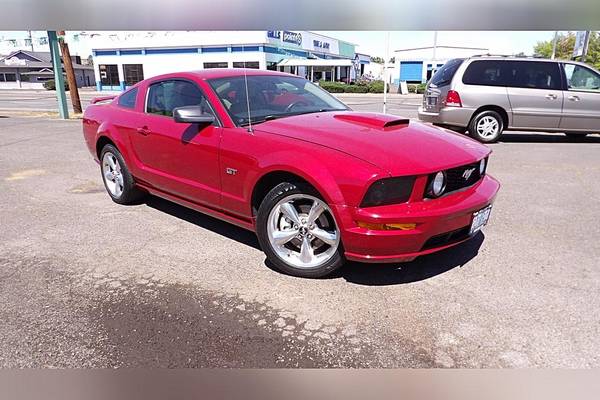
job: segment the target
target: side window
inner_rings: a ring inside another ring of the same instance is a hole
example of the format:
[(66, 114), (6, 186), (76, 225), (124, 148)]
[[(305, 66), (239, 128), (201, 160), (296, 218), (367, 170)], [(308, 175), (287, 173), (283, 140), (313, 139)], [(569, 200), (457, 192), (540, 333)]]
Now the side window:
[(118, 105), (123, 107), (132, 109), (135, 108), (136, 99), (138, 91), (138, 88), (134, 88), (124, 93), (120, 96), (118, 101)]
[(561, 90), (561, 75), (558, 63), (552, 62), (520, 61), (516, 61), (512, 63), (513, 67), (514, 82), (511, 86), (523, 88)]
[(146, 112), (148, 113), (172, 117), (174, 108), (194, 105), (198, 105), (202, 107), (204, 112), (214, 114), (207, 100), (201, 90), (193, 83), (181, 80), (171, 80), (155, 83), (149, 86), (146, 105)]
[(564, 64), (564, 68), (568, 87), (568, 89), (572, 90), (595, 91), (600, 91), (600, 75), (589, 69), (575, 64)]
[(504, 61), (496, 60), (484, 60), (480, 61), (475, 61), (471, 62), (463, 75), (463, 83), (474, 85), (499, 86), (508, 86), (512, 78), (512, 72), (510, 68), (510, 64)]

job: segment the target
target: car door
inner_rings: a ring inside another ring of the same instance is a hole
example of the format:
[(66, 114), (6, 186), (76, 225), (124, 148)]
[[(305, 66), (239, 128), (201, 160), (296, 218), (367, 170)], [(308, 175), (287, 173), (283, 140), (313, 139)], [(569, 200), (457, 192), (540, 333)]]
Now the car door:
[(600, 132), (600, 74), (597, 72), (580, 64), (568, 63), (563, 63), (563, 68), (567, 85), (564, 92), (564, 100), (562, 118), (560, 124), (560, 128), (569, 131), (583, 131)]
[(561, 74), (559, 64), (554, 62), (532, 61), (522, 61), (514, 60), (512, 64), (512, 75), (510, 84), (507, 90), (512, 113), (512, 127), (524, 129), (558, 129), (561, 117), (563, 98)]
[[(217, 206), (220, 202), (219, 151), (222, 129), (219, 121), (205, 95), (196, 82), (180, 79), (168, 79), (149, 84), (146, 91), (144, 110), (144, 118), (140, 119), (132, 138), (132, 142), (136, 157), (141, 163), (145, 173), (143, 175), (149, 184), (163, 191), (196, 203), (212, 206)], [(209, 113), (215, 114), (215, 123), (205, 126), (197, 124), (175, 122), (172, 116), (175, 108), (190, 105), (200, 105)]]

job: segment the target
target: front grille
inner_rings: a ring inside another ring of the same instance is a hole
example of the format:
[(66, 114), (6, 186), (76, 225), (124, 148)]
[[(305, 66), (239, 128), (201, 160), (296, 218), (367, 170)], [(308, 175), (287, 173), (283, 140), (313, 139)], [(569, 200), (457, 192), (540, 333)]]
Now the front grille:
[(423, 246), (421, 250), (425, 250), (443, 246), (458, 242), (468, 238), (470, 230), (470, 226), (465, 226), (465, 227), (452, 231), (437, 235), (430, 238)]
[(446, 170), (446, 186), (445, 193), (452, 192), (475, 184), (481, 177), (479, 170), (479, 162)]
[[(468, 187), (473, 185), (480, 180), (482, 176), (479, 169), (480, 163), (478, 162), (473, 163), (450, 169), (444, 171), (446, 175), (446, 186), (443, 195), (451, 193)], [(428, 179), (426, 188), (425, 198), (434, 198), (430, 191), (431, 184), (436, 174), (431, 174)]]

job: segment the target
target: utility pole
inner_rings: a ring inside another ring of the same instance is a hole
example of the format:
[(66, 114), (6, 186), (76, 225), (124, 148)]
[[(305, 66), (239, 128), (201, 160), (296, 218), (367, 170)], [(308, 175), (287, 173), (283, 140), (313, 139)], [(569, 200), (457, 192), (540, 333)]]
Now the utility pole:
[(555, 31), (553, 43), (553, 46), (551, 59), (555, 59), (556, 54), (556, 50), (558, 37), (558, 31)]
[(68, 45), (64, 39), (65, 31), (59, 31), (58, 34), (59, 34), (58, 39), (60, 46), (62, 55), (70, 93), (74, 113), (81, 113), (82, 109), (80, 100), (74, 71)]
[(64, 87), (64, 80), (62, 72), (61, 60), (58, 45), (56, 31), (47, 31), (48, 35), (50, 49), (55, 79), (55, 88), (58, 102), (60, 118), (69, 119), (68, 110), (66, 100), (66, 95)]

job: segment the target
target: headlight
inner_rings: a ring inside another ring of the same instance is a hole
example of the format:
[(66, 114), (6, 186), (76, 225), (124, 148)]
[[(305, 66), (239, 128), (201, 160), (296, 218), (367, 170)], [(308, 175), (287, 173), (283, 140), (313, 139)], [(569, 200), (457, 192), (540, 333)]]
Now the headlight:
[(446, 177), (444, 171), (439, 171), (441, 172), (436, 173), (430, 183), (429, 188), (429, 193), (434, 197), (438, 197), (442, 195), (446, 187)]
[(486, 168), (486, 165), (487, 163), (485, 158), (481, 160), (479, 164), (479, 168), (480, 176), (483, 176)]
[(403, 203), (409, 200), (414, 185), (415, 177), (413, 176), (407, 176), (405, 177), (399, 177), (382, 179), (373, 183), (369, 188), (362, 201), (360, 207), (368, 207), (385, 205)]

